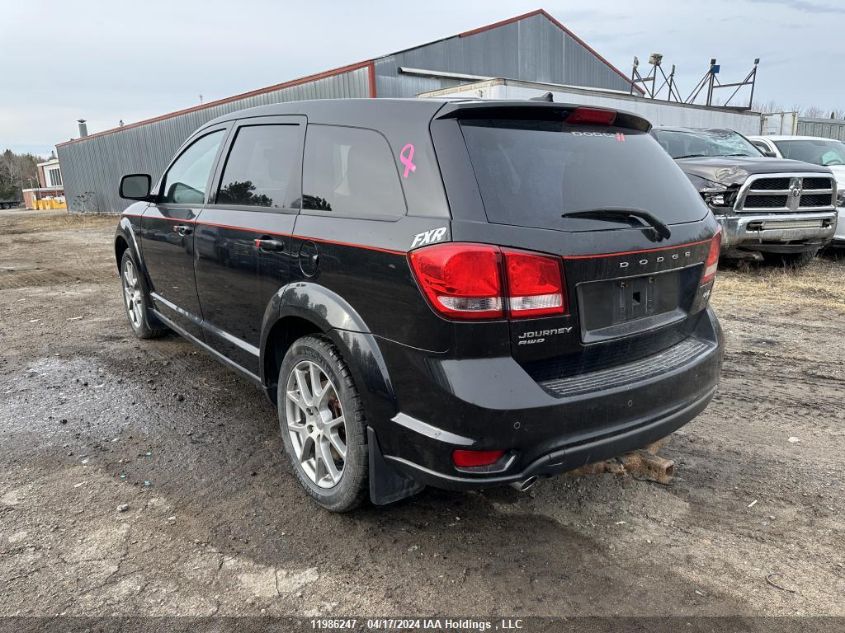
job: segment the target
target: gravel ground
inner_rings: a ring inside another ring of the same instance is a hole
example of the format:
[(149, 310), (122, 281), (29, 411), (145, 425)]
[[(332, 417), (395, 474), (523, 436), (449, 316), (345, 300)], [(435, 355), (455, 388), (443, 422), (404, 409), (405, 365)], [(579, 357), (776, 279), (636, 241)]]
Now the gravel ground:
[(668, 487), (613, 474), (547, 479), (524, 495), (509, 488), (478, 493), (427, 492), (394, 507), (340, 516), (323, 512), (305, 498), (283, 456), (274, 410), (258, 390), (176, 336), (143, 343), (132, 336), (123, 311), (111, 244), (116, 218), (70, 217), (61, 213), (0, 211), (0, 615), (377, 615), (429, 614), (590, 616), (845, 615), (844, 430), (845, 326), (844, 262), (821, 259), (800, 275), (747, 265), (722, 272), (713, 298), (729, 340), (719, 394), (704, 414), (675, 434), (661, 453), (678, 464), (678, 475)]

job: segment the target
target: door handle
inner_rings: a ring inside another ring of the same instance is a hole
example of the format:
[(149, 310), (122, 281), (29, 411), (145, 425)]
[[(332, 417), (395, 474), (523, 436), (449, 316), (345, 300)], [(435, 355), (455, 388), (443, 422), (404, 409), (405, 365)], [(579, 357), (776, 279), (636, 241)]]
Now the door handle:
[(175, 225), (174, 228), (178, 235), (183, 237), (193, 234), (193, 229), (188, 225)]
[(267, 237), (254, 239), (254, 243), (257, 249), (268, 252), (281, 252), (285, 250), (285, 243), (282, 241)]

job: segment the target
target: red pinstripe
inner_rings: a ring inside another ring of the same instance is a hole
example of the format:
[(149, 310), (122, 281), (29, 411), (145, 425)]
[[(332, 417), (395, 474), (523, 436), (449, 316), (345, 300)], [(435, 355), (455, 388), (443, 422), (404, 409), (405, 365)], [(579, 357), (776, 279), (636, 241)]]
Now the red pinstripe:
[(284, 237), (294, 237), (298, 239), (307, 240), (328, 244), (358, 248), (397, 255), (406, 255), (407, 251), (402, 251), (355, 243), (338, 241), (304, 235), (274, 232), (269, 230), (207, 222), (190, 219), (169, 218), (157, 216), (144, 216), (137, 214), (132, 214), (124, 213), (122, 217), (132, 217), (154, 219), (178, 223), (182, 223), (213, 227), (234, 230), (244, 231), (259, 234), (270, 235)]

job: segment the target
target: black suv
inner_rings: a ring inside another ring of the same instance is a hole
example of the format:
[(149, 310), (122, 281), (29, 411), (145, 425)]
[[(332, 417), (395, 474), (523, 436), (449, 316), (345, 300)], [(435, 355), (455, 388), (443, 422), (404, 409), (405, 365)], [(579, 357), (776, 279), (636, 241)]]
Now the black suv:
[(285, 103), (232, 113), (206, 124), (187, 140), (154, 188), (148, 175), (124, 176), (120, 195), (138, 201), (123, 212), (115, 243), (128, 317), (136, 335), (145, 339), (173, 329), (262, 387), (276, 405), (286, 451), (305, 490), (328, 510), (349, 511), (368, 495), (375, 504), (387, 504), (417, 492), (424, 484), (459, 490), (511, 483), (524, 488), (538, 479), (626, 452), (666, 436), (701, 412), (715, 392), (721, 364), (723, 336), (708, 302), (716, 271), (720, 240), (717, 223), (685, 176), (649, 133), (649, 122), (628, 113), (543, 102), (498, 102), (377, 99)]

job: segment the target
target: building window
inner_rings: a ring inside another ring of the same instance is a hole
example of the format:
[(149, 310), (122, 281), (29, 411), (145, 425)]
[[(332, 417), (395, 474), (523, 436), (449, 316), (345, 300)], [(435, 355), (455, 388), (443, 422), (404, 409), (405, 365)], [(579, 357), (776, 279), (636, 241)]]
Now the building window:
[(57, 187), (62, 186), (62, 180), (60, 170), (61, 169), (57, 167), (48, 169), (47, 173), (48, 177), (48, 186), (53, 187)]

